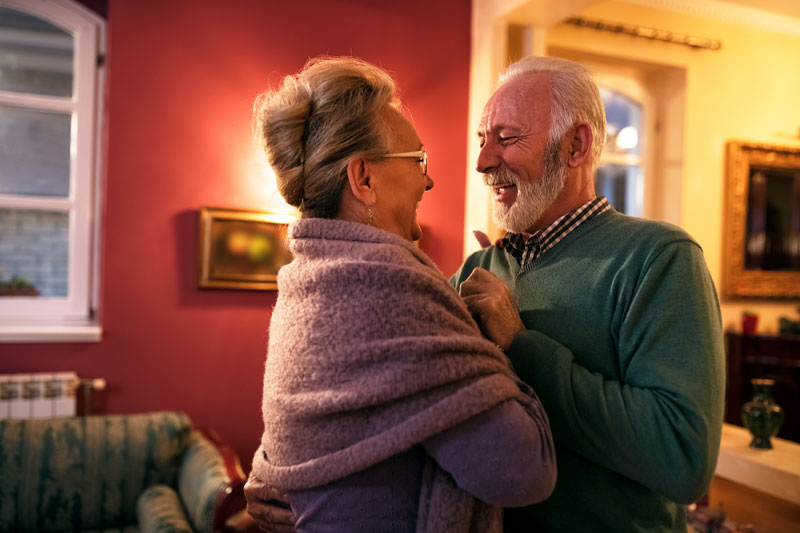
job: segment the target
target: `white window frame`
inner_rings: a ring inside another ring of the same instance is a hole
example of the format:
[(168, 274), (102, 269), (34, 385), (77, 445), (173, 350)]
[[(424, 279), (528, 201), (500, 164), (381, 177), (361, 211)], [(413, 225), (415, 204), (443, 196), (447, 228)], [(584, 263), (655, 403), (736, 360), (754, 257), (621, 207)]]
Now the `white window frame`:
[(106, 48), (106, 24), (104, 20), (84, 7), (69, 0), (0, 0), (0, 6), (24, 12), (45, 20), (68, 31), (74, 37), (73, 92), (71, 97), (56, 97), (0, 91), (0, 105), (13, 106), (34, 110), (67, 112), (71, 114), (70, 162), (70, 192), (67, 198), (46, 198), (31, 196), (0, 194), (0, 207), (22, 209), (50, 209), (69, 213), (68, 292), (66, 298), (0, 297), (0, 342), (32, 342), (99, 341), (101, 336), (98, 314), (99, 261), (101, 128), (104, 79), (102, 61)]
[(637, 166), (640, 170), (634, 189), (628, 192), (628, 202), (633, 201), (641, 207), (641, 217), (650, 218), (649, 197), (652, 193), (652, 184), (653, 179), (651, 150), (650, 145), (653, 128), (653, 99), (639, 75), (621, 68), (617, 69), (606, 66), (592, 65), (593, 76), (598, 87), (621, 94), (641, 107), (642, 111), (641, 124), (638, 141), (641, 148), (639, 154), (614, 154), (603, 152), (598, 163), (598, 167), (604, 163), (626, 166)]

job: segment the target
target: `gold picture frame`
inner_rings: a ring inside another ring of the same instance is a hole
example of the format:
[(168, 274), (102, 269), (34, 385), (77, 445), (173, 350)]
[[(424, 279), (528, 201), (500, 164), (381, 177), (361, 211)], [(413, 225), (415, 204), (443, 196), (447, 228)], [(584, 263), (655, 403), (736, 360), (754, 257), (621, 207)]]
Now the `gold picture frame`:
[(197, 260), (197, 283), (200, 288), (258, 290), (277, 290), (277, 275), (280, 268), (291, 261), (291, 254), (286, 245), (286, 232), (289, 224), (295, 216), (256, 211), (227, 208), (203, 207), (200, 211)]
[(729, 141), (727, 148), (726, 206), (724, 226), (722, 292), (727, 297), (800, 298), (800, 146), (784, 146), (741, 141)]

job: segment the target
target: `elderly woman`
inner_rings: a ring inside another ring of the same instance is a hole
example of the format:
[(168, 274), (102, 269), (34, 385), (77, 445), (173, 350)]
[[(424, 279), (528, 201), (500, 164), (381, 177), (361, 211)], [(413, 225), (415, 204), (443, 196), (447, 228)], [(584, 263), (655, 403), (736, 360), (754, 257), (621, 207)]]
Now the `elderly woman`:
[(280, 270), (278, 299), (271, 319), (263, 398), (264, 431), (247, 488), (248, 508), (263, 527), (275, 508), (265, 504), (276, 492), (287, 494), (297, 531), (353, 532), (358, 531), (500, 532), (503, 506), (525, 506), (545, 499), (552, 491), (556, 475), (553, 445), (545, 413), (532, 391), (517, 379), (502, 351), (482, 336), (465, 306), (429, 258), (412, 243), (422, 234), (415, 211), (424, 193), (434, 186), (427, 167), (427, 153), (414, 128), (400, 111), (392, 78), (379, 68), (349, 57), (311, 60), (300, 73), (285, 78), (280, 89), (262, 96), (256, 104), (256, 127), (283, 197), (303, 215), (289, 227), (288, 241), (295, 260)]

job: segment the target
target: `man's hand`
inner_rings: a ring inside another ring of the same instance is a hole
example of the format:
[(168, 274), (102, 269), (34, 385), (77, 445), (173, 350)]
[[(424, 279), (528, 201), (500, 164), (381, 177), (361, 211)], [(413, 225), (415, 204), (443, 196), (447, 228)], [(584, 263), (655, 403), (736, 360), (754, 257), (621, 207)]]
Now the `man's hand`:
[(492, 245), (491, 241), (487, 234), (483, 232), (478, 230), (473, 230), (473, 234), (481, 247), (484, 248)]
[(502, 238), (497, 239), (493, 244), (492, 242), (487, 234), (479, 230), (473, 230), (473, 234), (475, 237), (479, 245), (483, 248), (491, 246), (494, 246), (498, 248), (502, 248)]
[(516, 335), (525, 329), (513, 296), (508, 285), (493, 274), (478, 266), (460, 286), (460, 294), (485, 336), (506, 351)]
[(295, 519), (290, 510), (280, 506), (278, 502), (288, 503), (287, 496), (274, 488), (267, 485), (251, 472), (244, 487), (244, 492), (247, 502), (246, 510), (255, 520), (260, 529), (269, 533), (295, 533), (294, 525)]

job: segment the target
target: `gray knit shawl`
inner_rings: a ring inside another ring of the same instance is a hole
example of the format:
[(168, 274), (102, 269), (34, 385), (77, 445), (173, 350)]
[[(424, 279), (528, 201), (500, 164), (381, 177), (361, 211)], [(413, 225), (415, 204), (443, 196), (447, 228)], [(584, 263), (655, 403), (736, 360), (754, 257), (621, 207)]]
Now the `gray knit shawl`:
[[(278, 272), (278, 299), (271, 318), (262, 407), (265, 426), (262, 442), (263, 454), (257, 454), (253, 465), (258, 477), (285, 491), (318, 487), (370, 467), (508, 399), (517, 397), (525, 407), (529, 401), (501, 351), (483, 337), (462, 301), (430, 259), (414, 245), (394, 234), (361, 224), (329, 219), (300, 219), (289, 227), (289, 241), (294, 260)], [(430, 460), (423, 473), (417, 531), (499, 531), (502, 510), (481, 502), (457, 487), (450, 476)], [(476, 457), (476, 468), (485, 468)]]

